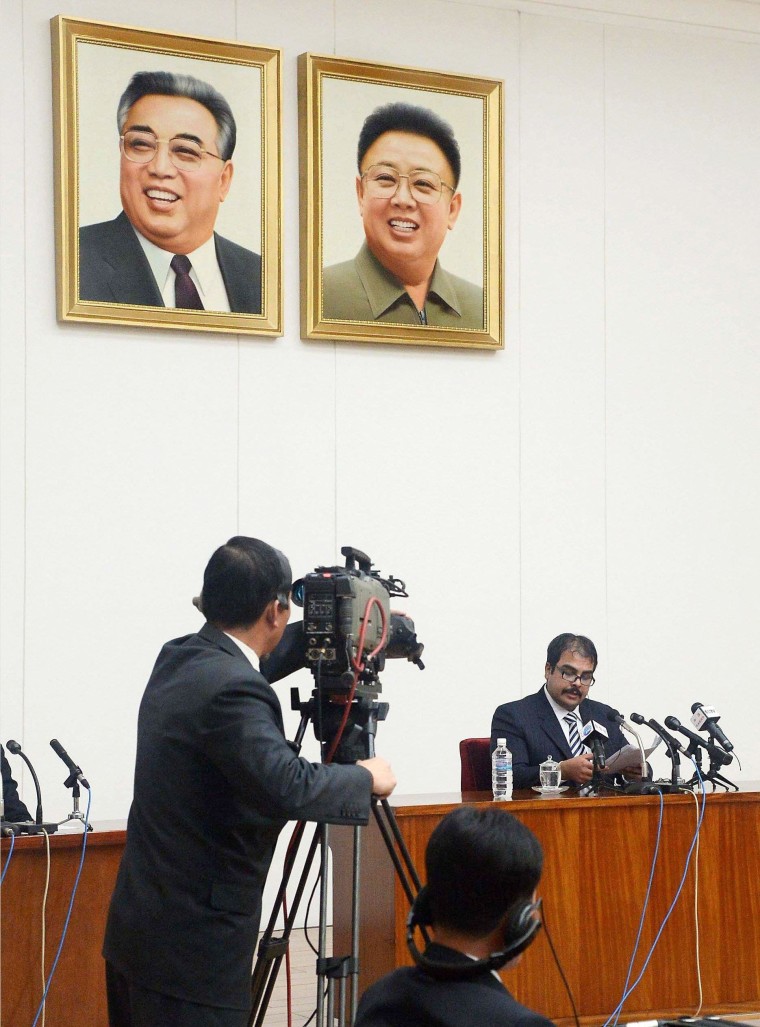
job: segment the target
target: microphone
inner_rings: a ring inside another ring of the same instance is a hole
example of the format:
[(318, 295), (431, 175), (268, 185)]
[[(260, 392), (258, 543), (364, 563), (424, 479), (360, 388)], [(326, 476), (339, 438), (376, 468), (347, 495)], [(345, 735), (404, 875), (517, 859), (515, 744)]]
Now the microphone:
[(35, 825), (42, 825), (43, 819), (41, 792), (39, 781), (35, 771), (30, 761), (26, 755), (22, 750), (21, 745), (13, 739), (9, 739), (6, 743), (6, 747), (12, 754), (20, 756), (29, 768), (32, 777), (36, 792), (37, 803), (35, 821)]
[(609, 737), (607, 730), (600, 724), (594, 720), (590, 720), (584, 724), (580, 734), (581, 742), (590, 746), (594, 759), (594, 764), (602, 770), (606, 764), (606, 759), (604, 746)]
[(656, 721), (652, 719), (647, 720), (638, 713), (631, 713), (631, 720), (638, 725), (645, 724), (648, 726), (665, 741), (671, 753), (676, 752), (686, 753), (684, 746), (663, 727)]
[(698, 702), (691, 705), (692, 715), (691, 721), (698, 730), (705, 730), (726, 752), (730, 752), (735, 748), (717, 723), (720, 718), (713, 706), (705, 706)]
[(706, 750), (712, 762), (721, 765), (729, 765), (733, 760), (733, 756), (711, 743), (706, 741), (699, 735), (682, 725), (680, 721), (674, 716), (669, 716), (665, 718), (665, 725), (672, 730), (678, 731), (695, 744), (700, 746)]
[[(72, 778), (79, 781), (83, 787), (89, 790), (90, 786), (88, 782), (84, 777), (81, 768), (75, 764), (61, 744), (57, 739), (53, 738), (49, 743), (51, 747), (68, 768), (71, 774)], [(69, 788), (74, 782), (72, 779), (71, 783), (67, 780), (64, 784)]]

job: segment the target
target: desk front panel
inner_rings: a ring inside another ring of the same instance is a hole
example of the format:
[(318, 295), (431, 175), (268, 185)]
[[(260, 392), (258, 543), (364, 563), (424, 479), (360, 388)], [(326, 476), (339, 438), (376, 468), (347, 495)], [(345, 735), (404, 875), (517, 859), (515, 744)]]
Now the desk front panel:
[[(656, 796), (608, 796), (580, 798), (566, 793), (555, 799), (539, 798), (529, 791), (502, 805), (532, 829), (544, 847), (545, 863), (541, 886), (545, 919), (582, 1018), (603, 1022), (616, 1007), (621, 997), (646, 894), (658, 830), (660, 799)], [(708, 795), (698, 852), (694, 853), (684, 886), (640, 984), (625, 1003), (624, 1019), (673, 1016), (695, 1011), (699, 1002), (694, 901), (697, 866), (703, 1014), (758, 1010), (760, 1004), (760, 796), (755, 783), (740, 793)], [(406, 901), (375, 824), (362, 833), (361, 989), (395, 966), (410, 963), (405, 941)], [(658, 858), (638, 952), (646, 955), (677, 892), (694, 834), (698, 811), (693, 796), (665, 796)], [(568, 1020), (572, 1012), (544, 932), (540, 933), (519, 966), (505, 973), (505, 984), (527, 1005), (558, 1021)], [(400, 798), (394, 802), (397, 820), (416, 866), (422, 874), (426, 842), (441, 817), (461, 801), (490, 806), (486, 793)], [(346, 857), (348, 829), (332, 829), (335, 864), (335, 946), (346, 946), (346, 901), (351, 885)], [(642, 955), (637, 956), (631, 978), (635, 980), (642, 966)]]
[[(125, 840), (123, 824), (95, 824), (96, 830), (89, 834), (84, 865), (65, 942), (47, 999), (46, 1016), (48, 1023), (61, 1024), (76, 1023), (92, 1027), (108, 1027), (103, 960), (101, 954), (106, 916)], [(42, 994), (40, 958), (42, 933), (41, 914), (47, 868), (45, 845), (43, 837), (17, 837), (13, 854), (2, 889), (0, 904), (0, 1026), (32, 1025)], [(81, 855), (82, 833), (64, 833), (50, 837), (51, 863), (46, 922), (46, 973), (50, 970), (62, 932)], [(3, 867), (8, 857), (11, 842), (4, 838), (1, 846)]]

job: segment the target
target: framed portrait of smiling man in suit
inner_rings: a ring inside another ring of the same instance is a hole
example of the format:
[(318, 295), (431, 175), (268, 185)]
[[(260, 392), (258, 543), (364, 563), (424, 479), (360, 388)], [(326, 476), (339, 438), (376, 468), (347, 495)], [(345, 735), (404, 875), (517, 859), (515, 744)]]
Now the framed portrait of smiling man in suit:
[(305, 54), (299, 58), (301, 175), (301, 272), (302, 334), (304, 338), (494, 349), (503, 347), (503, 240), (502, 81)]
[(282, 334), (281, 129), (281, 57), (280, 50), (60, 17), (52, 19), (56, 180), (57, 299), (59, 320), (67, 320), (268, 335)]

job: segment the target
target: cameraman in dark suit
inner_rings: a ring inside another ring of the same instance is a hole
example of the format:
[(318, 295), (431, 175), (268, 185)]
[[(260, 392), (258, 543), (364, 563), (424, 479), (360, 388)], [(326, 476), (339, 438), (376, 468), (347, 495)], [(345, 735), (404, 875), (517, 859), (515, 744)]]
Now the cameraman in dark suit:
[(168, 642), (159, 655), (140, 706), (133, 801), (129, 816), (126, 845), (109, 912), (104, 945), (110, 1027), (246, 1027), (251, 1005), (251, 974), (261, 910), (262, 891), (279, 833), (289, 819), (364, 825), (368, 819), (372, 795), (389, 796), (396, 783), (389, 765), (379, 757), (360, 761), (355, 765), (317, 765), (297, 756), (285, 738), (280, 703), (257, 664), (279, 644), (290, 615), (291, 569), (282, 553), (256, 538), (234, 537), (212, 555), (204, 575), (201, 606), (207, 621), (199, 632)]
[(360, 1002), (354, 1027), (550, 1027), (551, 1021), (520, 1004), (508, 991), (494, 971), (516, 964), (540, 927), (534, 895), (542, 873), (543, 856), (540, 843), (528, 828), (503, 809), (461, 806), (444, 817), (432, 833), (425, 854), (427, 884), (414, 903), (413, 923), (431, 926), (435, 938), (421, 953), (413, 943), (410, 947), (417, 966), (397, 969), (368, 988)]
[[(495, 749), (497, 738), (505, 737), (513, 759), (514, 788), (520, 789), (539, 784), (539, 765), (550, 755), (560, 763), (562, 780), (577, 785), (584, 785), (591, 781), (594, 769), (592, 755), (580, 741), (580, 733), (584, 724), (593, 719), (608, 729), (609, 739), (604, 744), (605, 753), (608, 757), (627, 744), (618, 725), (608, 720), (609, 705), (588, 699), (598, 661), (596, 648), (590, 638), (565, 632), (552, 640), (547, 649), (544, 686), (536, 693), (498, 707), (493, 716), (491, 732), (491, 750)], [(641, 776), (639, 772), (628, 769), (626, 777)]]

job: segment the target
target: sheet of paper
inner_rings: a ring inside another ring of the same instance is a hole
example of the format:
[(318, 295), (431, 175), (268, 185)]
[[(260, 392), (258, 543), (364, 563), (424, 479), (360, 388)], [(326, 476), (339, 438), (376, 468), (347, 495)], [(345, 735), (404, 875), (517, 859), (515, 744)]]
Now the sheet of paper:
[[(628, 744), (610, 756), (606, 758), (606, 765), (604, 769), (604, 773), (619, 773), (633, 767), (640, 767), (641, 761), (641, 752), (637, 745)], [(656, 735), (650, 748), (645, 748), (645, 755), (647, 759), (650, 755), (658, 746), (662, 740), (660, 736)]]

